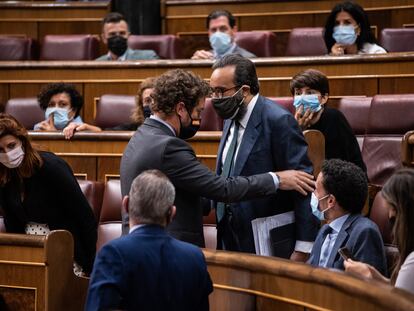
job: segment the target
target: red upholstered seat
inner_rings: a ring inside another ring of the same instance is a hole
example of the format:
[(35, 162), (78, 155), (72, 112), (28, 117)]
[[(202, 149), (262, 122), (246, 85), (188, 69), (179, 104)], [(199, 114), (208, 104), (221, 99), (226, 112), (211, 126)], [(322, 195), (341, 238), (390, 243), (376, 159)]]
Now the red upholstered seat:
[(414, 28), (384, 28), (381, 33), (380, 45), (385, 48), (389, 52), (403, 52), (414, 51)]
[(97, 35), (91, 35), (79, 34), (77, 35), (46, 35), (43, 41), (40, 58), (42, 60), (92, 60), (98, 57), (98, 49), (99, 41)]
[(388, 211), (385, 200), (380, 191), (376, 195), (372, 205), (369, 218), (378, 225), (381, 234), (383, 239), (384, 244), (392, 244), (392, 227), (389, 221)]
[(120, 221), (113, 221), (109, 222), (101, 223), (98, 226), (98, 235), (96, 249), (97, 252), (107, 243), (115, 239), (120, 237), (122, 232), (122, 222)]
[(79, 185), (88, 202), (93, 210), (96, 220), (99, 221), (103, 198), (104, 188), (104, 184), (105, 183), (101, 182), (86, 180), (78, 180)]
[(5, 112), (13, 116), (28, 130), (32, 130), (35, 124), (44, 120), (45, 116), (44, 111), (40, 107), (36, 98), (16, 98), (12, 99), (9, 99), (7, 103), (6, 102)]
[(287, 46), (286, 52), (286, 56), (313, 56), (324, 55), (328, 54), (328, 53), (323, 37), (323, 27), (311, 27), (309, 28), (294, 28), (290, 33)]
[(100, 99), (96, 102), (96, 109), (95, 124), (102, 128), (106, 128), (113, 127), (119, 125), (123, 123), (127, 123), (132, 122), (130, 118), (133, 110), (136, 106), (136, 96), (132, 95), (102, 95)]
[(207, 98), (206, 100), (204, 109), (201, 115), (201, 119), (200, 130), (203, 131), (222, 131), (223, 127), (223, 121), (217, 114), (211, 102), (211, 98)]
[(182, 58), (181, 53), (180, 40), (177, 36), (171, 35), (131, 35), (128, 40), (128, 44), (131, 49), (145, 49), (154, 50), (160, 58), (167, 59), (177, 59)]
[(293, 105), (293, 97), (268, 97), (268, 98), (284, 108), (293, 114), (295, 113), (295, 109)]
[(342, 97), (337, 108), (343, 113), (351, 127), (355, 135), (364, 135), (367, 129), (369, 113), (371, 105), (372, 97)]
[(258, 57), (269, 57), (276, 56), (276, 36), (273, 32), (269, 31), (245, 31), (241, 32), (235, 32), (235, 42), (241, 47), (254, 54)]
[(25, 60), (29, 60), (34, 59), (34, 41), (30, 38), (24, 37), (4, 36), (0, 36), (0, 60), (10, 61)]
[(120, 180), (116, 179), (112, 179), (107, 181), (105, 185), (102, 207), (100, 215), (100, 222), (117, 221), (121, 221), (122, 198), (120, 184)]

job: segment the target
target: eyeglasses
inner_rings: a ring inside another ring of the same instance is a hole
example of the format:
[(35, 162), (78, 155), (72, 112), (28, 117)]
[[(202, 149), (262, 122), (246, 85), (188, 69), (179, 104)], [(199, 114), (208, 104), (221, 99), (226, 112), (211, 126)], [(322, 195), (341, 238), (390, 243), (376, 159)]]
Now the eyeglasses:
[(237, 88), (237, 86), (233, 86), (233, 87), (226, 89), (221, 87), (217, 87), (213, 89), (211, 89), (212, 97), (215, 98), (222, 98), (224, 93), (230, 90)]

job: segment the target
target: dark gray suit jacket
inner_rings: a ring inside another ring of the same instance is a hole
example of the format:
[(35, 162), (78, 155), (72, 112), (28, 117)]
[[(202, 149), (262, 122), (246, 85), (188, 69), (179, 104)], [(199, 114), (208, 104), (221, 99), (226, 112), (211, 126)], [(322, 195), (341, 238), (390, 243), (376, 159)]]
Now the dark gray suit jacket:
[[(335, 268), (344, 270), (343, 260), (337, 251), (343, 247), (347, 247), (351, 253), (353, 260), (360, 261), (372, 265), (383, 275), (387, 275), (387, 269), (385, 252), (381, 235), (377, 226), (369, 219), (358, 214), (354, 214), (349, 216), (343, 225), (338, 235), (328, 260), (327, 265), (328, 268)], [(314, 244), (308, 263), (315, 266), (319, 266), (320, 252), (326, 235), (324, 232), (328, 226), (326, 223), (320, 230)]]
[(230, 178), (226, 179), (216, 175), (198, 161), (194, 152), (190, 145), (182, 139), (176, 137), (167, 126), (156, 120), (149, 118), (138, 129), (128, 144), (122, 158), (120, 170), (121, 176), (121, 190), (123, 196), (128, 194), (133, 180), (137, 175), (146, 170), (157, 169), (166, 174), (174, 185), (176, 190), (175, 204), (177, 208), (177, 215), (167, 229), (175, 238), (201, 246), (204, 246), (202, 218), (202, 209), (200, 199), (202, 197), (218, 201), (233, 202), (276, 193), (272, 177), (268, 173), (247, 177)]

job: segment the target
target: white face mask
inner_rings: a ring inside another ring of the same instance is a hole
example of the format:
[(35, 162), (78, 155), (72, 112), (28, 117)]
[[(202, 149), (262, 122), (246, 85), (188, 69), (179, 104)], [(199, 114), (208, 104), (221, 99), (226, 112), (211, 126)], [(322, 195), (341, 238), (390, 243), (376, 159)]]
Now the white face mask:
[(0, 153), (0, 163), (1, 163), (8, 168), (15, 168), (19, 166), (22, 162), (24, 158), (25, 153), (24, 152), (21, 145), (6, 153)]

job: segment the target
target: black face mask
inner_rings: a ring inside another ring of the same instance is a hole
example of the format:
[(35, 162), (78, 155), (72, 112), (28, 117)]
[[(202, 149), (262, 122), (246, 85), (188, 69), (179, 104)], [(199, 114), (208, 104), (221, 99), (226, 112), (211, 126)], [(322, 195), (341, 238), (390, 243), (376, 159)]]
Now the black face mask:
[(212, 101), (213, 106), (218, 115), (223, 119), (233, 119), (237, 116), (240, 109), (243, 104), (243, 100), (244, 98), (240, 88), (236, 93), (231, 96), (221, 97), (223, 98), (213, 98)]
[(200, 127), (200, 124), (194, 124), (195, 121), (193, 120), (191, 116), (188, 112), (188, 109), (187, 112), (189, 115), (191, 121), (189, 126), (183, 126), (182, 124), (180, 115), (178, 115), (180, 122), (180, 133), (178, 137), (182, 139), (186, 140), (192, 137), (196, 134)]
[(146, 118), (150, 117), (152, 113), (150, 107), (148, 106), (144, 106), (143, 109), (144, 118)]
[(123, 55), (126, 52), (127, 48), (127, 39), (121, 36), (117, 35), (115, 36), (113, 36), (108, 39), (108, 49), (114, 54), (119, 57)]

